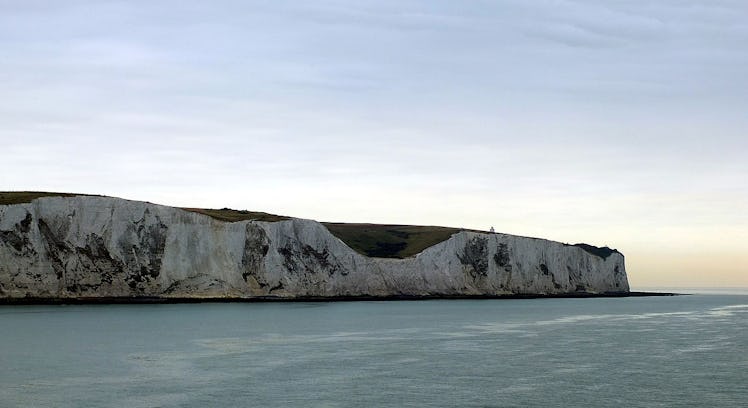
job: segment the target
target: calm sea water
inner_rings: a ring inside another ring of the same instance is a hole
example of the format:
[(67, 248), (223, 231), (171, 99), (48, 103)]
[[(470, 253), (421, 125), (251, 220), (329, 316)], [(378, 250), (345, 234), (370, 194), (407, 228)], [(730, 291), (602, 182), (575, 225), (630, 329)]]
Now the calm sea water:
[(748, 405), (748, 295), (695, 295), (691, 296), (605, 299), (470, 300), (375, 302), (70, 306), (0, 306), (0, 407), (239, 407), (302, 406), (306, 407), (401, 406), (510, 406), (735, 407)]

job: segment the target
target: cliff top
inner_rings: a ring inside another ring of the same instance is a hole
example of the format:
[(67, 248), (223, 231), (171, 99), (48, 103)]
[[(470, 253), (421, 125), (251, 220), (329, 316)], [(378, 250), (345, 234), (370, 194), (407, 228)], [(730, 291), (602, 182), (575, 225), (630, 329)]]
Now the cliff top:
[(0, 192), (0, 205), (8, 205), (28, 203), (38, 198), (47, 197), (64, 197), (87, 196), (93, 196), (88, 194), (67, 193), (51, 192), (25, 191), (18, 192)]
[(275, 222), (287, 220), (291, 219), (291, 217), (259, 212), (243, 210), (236, 210), (227, 208), (219, 209), (186, 208), (185, 208), (180, 208), (187, 211), (194, 212), (209, 216), (215, 219), (226, 222), (252, 221)]
[(399, 258), (406, 258), (417, 254), (425, 249), (448, 239), (452, 235), (462, 230), (454, 228), (433, 226), (391, 225), (371, 224), (334, 223), (323, 223), (328, 230), (347, 245), (361, 254), (372, 257)]
[[(368, 224), (364, 223), (327, 223), (321, 223), (335, 236), (357, 252), (370, 257), (397, 258), (404, 258), (412, 256), (431, 246), (446, 240), (461, 229), (454, 228), (430, 226), (396, 225)], [(181, 208), (185, 210), (202, 214), (224, 222), (254, 221), (275, 222), (291, 219), (291, 217), (252, 211), (228, 209), (230, 208), (216, 209)]]
[[(432, 226), (396, 225), (356, 223), (336, 223), (324, 222), (323, 225), (335, 236), (357, 252), (370, 257), (391, 258), (406, 258), (417, 254), (429, 247), (444, 241), (454, 234), (464, 230), (456, 228)], [(223, 222), (255, 221), (270, 222), (277, 222), (292, 219), (291, 217), (261, 212), (224, 208), (220, 209), (185, 208), (180, 209), (201, 214)], [(0, 205), (8, 205), (28, 203), (38, 198), (53, 197), (96, 196), (87, 194), (23, 191), (21, 192), (0, 192)], [(579, 247), (589, 253), (604, 259), (619, 251), (606, 247), (598, 247), (580, 243), (572, 245)]]

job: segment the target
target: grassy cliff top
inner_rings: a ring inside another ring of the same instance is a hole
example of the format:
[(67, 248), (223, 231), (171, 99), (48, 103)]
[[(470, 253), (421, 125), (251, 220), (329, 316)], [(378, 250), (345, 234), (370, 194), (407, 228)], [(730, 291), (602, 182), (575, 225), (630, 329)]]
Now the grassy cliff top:
[(90, 196), (86, 194), (67, 193), (49, 192), (27, 191), (22, 191), (18, 192), (0, 192), (0, 205), (8, 205), (28, 203), (35, 199), (45, 197), (65, 197), (86, 196)]
[[(372, 257), (401, 258), (412, 256), (431, 246), (446, 240), (460, 229), (442, 227), (426, 226), (361, 224), (333, 223), (323, 223), (331, 233), (350, 247), (361, 254)], [(275, 222), (291, 219), (290, 217), (260, 212), (225, 208), (221, 209), (181, 208), (183, 210), (202, 214), (224, 222), (254, 221)], [(85, 195), (83, 194), (48, 192), (0, 192), (0, 205), (4, 205), (28, 203), (35, 199), (43, 197), (71, 197)]]
[[(404, 258), (412, 256), (431, 246), (446, 240), (453, 234), (461, 230), (453, 228), (426, 226), (364, 224), (344, 223), (322, 223), (326, 228), (335, 236), (360, 254), (372, 257), (397, 258)], [(181, 208), (185, 210), (202, 214), (224, 222), (255, 221), (274, 222), (288, 220), (290, 217), (271, 214), (263, 212), (256, 212), (244, 210), (235, 210), (226, 208), (217, 209)]]
[(347, 245), (361, 254), (372, 257), (397, 258), (406, 258), (419, 253), (425, 249), (446, 240), (452, 235), (460, 231), (460, 229), (444, 227), (426, 226), (364, 224), (342, 223), (323, 223), (333, 235), (340, 239)]
[(192, 212), (198, 213), (209, 216), (215, 219), (226, 222), (253, 221), (274, 222), (288, 220), (292, 217), (283, 216), (262, 212), (258, 212), (243, 210), (236, 210), (227, 208), (219, 209), (184, 208), (181, 209)]
[[(425, 249), (448, 239), (462, 229), (433, 226), (392, 225), (374, 224), (344, 223), (322, 223), (326, 228), (335, 236), (360, 254), (371, 257), (396, 258), (404, 258), (416, 255)], [(254, 221), (277, 222), (291, 219), (291, 217), (277, 215), (261, 212), (227, 209), (180, 208), (184, 210), (202, 214), (224, 222)], [(43, 197), (60, 197), (91, 196), (84, 194), (23, 191), (25, 192), (0, 192), (0, 205), (6, 205), (28, 203), (35, 199)], [(589, 253), (604, 259), (619, 251), (606, 247), (600, 248), (582, 243), (573, 245), (583, 249)]]
[[(291, 217), (282, 216), (260, 212), (256, 212), (241, 210), (235, 210), (226, 208), (218, 209), (182, 208), (184, 210), (195, 212), (226, 222), (233, 222), (249, 220), (273, 222), (287, 220)], [(49, 197), (64, 197), (87, 196), (94, 196), (87, 194), (50, 192), (28, 191), (20, 191), (18, 192), (0, 192), (0, 205), (11, 205), (29, 203), (38, 198)]]
[(618, 250), (609, 248), (608, 246), (602, 247), (598, 247), (583, 243), (579, 243), (572, 245), (578, 247), (579, 247), (591, 254), (606, 259), (611, 255), (615, 253), (620, 253)]

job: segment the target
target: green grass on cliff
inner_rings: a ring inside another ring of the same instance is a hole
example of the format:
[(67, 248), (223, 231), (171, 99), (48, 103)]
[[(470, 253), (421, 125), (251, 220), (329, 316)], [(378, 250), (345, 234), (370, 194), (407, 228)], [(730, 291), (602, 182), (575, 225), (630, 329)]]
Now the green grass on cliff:
[[(427, 226), (392, 225), (341, 223), (322, 223), (331, 233), (357, 252), (370, 257), (399, 258), (404, 258), (412, 256), (431, 246), (446, 240), (461, 229), (443, 227)], [(224, 222), (254, 221), (273, 222), (289, 220), (290, 217), (252, 211), (227, 209), (180, 208), (184, 210), (202, 214)], [(8, 205), (28, 203), (35, 199), (43, 197), (66, 197), (83, 196), (87, 194), (23, 191), (25, 192), (0, 192), (0, 205)]]
[(35, 199), (45, 197), (64, 197), (85, 196), (86, 194), (63, 193), (51, 192), (20, 191), (22, 192), (0, 192), (0, 205), (10, 205), (28, 203)]
[(333, 235), (342, 240), (347, 245), (361, 254), (372, 257), (397, 258), (406, 258), (417, 254), (429, 247), (444, 241), (461, 230), (455, 228), (427, 226), (391, 225), (366, 224), (329, 223), (323, 223)]
[[(417, 254), (429, 247), (444, 241), (461, 229), (431, 226), (387, 225), (371, 224), (337, 223), (322, 223), (331, 233), (357, 252), (370, 257), (397, 258), (406, 258)], [(271, 214), (267, 213), (242, 210), (236, 210), (225, 208), (219, 209), (183, 208), (181, 209), (202, 214), (224, 222), (254, 221), (277, 222), (291, 219), (290, 217)], [(10, 205), (28, 203), (35, 199), (45, 197), (59, 197), (92, 196), (87, 194), (27, 191), (18, 192), (0, 192), (0, 205)], [(590, 253), (604, 259), (619, 251), (606, 247), (600, 248), (585, 244), (574, 244)]]
[(263, 212), (256, 212), (244, 210), (235, 210), (226, 208), (220, 209), (183, 208), (182, 209), (184, 210), (198, 213), (209, 216), (215, 219), (226, 222), (253, 221), (276, 222), (290, 219), (290, 217), (271, 214)]
[[(403, 258), (412, 256), (426, 249), (447, 239), (453, 234), (460, 231), (459, 229), (442, 227), (422, 226), (392, 225), (333, 223), (322, 223), (331, 233), (357, 252), (370, 257)], [(235, 210), (226, 208), (217, 209), (183, 208), (185, 210), (202, 214), (224, 222), (255, 221), (274, 222), (287, 220), (291, 217), (282, 216), (260, 212), (255, 212), (243, 210)]]
[(574, 246), (579, 247), (591, 254), (597, 256), (601, 258), (606, 259), (611, 255), (615, 253), (620, 253), (618, 250), (609, 248), (608, 246), (602, 247), (598, 247), (591, 245), (583, 243), (578, 243), (573, 245)]

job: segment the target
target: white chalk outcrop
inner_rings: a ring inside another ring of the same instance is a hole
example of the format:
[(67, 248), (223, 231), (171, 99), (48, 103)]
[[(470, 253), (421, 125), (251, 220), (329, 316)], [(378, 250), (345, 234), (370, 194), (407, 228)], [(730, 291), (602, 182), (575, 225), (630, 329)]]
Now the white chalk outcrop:
[(70, 198), (54, 197), (39, 198), (30, 203), (0, 206), (0, 298), (94, 298), (98, 297), (251, 298), (259, 297), (428, 296), (543, 294), (629, 292), (622, 254), (617, 252), (597, 256), (579, 247), (541, 239), (464, 231), (407, 259), (370, 258), (355, 252), (316, 221), (299, 219), (275, 222), (248, 221), (229, 223), (216, 220), (204, 215), (175, 208), (114, 198), (79, 196)]

